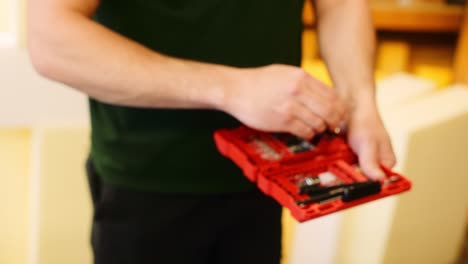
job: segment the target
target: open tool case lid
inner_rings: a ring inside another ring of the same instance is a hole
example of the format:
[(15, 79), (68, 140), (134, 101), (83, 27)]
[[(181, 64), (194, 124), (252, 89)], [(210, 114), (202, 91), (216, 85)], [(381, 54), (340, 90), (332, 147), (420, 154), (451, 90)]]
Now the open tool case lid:
[[(404, 177), (382, 166), (382, 168), (386, 174), (386, 178), (374, 186), (372, 193), (352, 197), (344, 195), (333, 199), (318, 202), (310, 201), (311, 196), (307, 194), (301, 194), (299, 186), (304, 179), (312, 176), (321, 179), (324, 184), (320, 186), (323, 191), (325, 187), (347, 184), (363, 183), (367, 184), (370, 180), (362, 173), (357, 165), (357, 157), (346, 143), (344, 137), (326, 134), (316, 137), (310, 141), (303, 141), (289, 135), (265, 133), (242, 126), (235, 129), (222, 129), (215, 132), (214, 136), (216, 145), (221, 154), (230, 159), (243, 170), (244, 174), (250, 181), (255, 182), (260, 190), (273, 198), (283, 206), (289, 209), (293, 217), (300, 222), (315, 218), (371, 201), (406, 191), (411, 188), (411, 182)], [(310, 199), (307, 203), (302, 202)]]

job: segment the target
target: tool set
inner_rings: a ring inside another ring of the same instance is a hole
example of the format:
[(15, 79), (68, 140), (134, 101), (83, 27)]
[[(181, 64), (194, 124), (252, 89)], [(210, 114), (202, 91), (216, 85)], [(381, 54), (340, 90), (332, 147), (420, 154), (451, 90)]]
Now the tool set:
[(347, 144), (344, 135), (327, 132), (317, 136), (308, 141), (283, 133), (266, 133), (242, 126), (234, 129), (222, 129), (214, 132), (214, 137), (216, 145), (221, 154), (230, 159), (241, 168), (248, 179), (256, 184), (263, 193), (272, 197), (283, 206), (289, 209), (294, 218), (302, 222), (375, 200), (407, 191), (411, 188), (411, 182), (403, 176), (385, 167), (381, 166), (387, 177), (377, 181), (371, 179), (364, 175), (359, 166), (357, 157)]

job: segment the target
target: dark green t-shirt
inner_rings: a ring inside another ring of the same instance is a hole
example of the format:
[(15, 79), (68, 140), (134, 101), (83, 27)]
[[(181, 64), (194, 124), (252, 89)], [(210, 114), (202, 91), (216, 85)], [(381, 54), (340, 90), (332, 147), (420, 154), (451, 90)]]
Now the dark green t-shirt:
[[(235, 127), (239, 125), (238, 121), (223, 112), (207, 110), (179, 110), (136, 108), (111, 105), (90, 98), (90, 106), (92, 125), (92, 158), (97, 171), (105, 182), (135, 189), (177, 193), (212, 193), (244, 191), (254, 187), (233, 163), (219, 154), (214, 144), (213, 133), (216, 129)], [(280, 63), (300, 66), (302, 25), (301, 18), (303, 1), (297, 0), (102, 0), (94, 19), (107, 27), (140, 43), (156, 51), (176, 57), (240, 67), (249, 67)], [(158, 73), (154, 72), (154, 79), (158, 78)]]

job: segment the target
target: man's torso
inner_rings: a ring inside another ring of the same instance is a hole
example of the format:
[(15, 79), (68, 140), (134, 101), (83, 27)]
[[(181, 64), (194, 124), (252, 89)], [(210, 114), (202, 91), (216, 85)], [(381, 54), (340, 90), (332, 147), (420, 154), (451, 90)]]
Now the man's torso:
[[(115, 31), (156, 51), (174, 57), (241, 67), (252, 67), (278, 63), (294, 65), (300, 65), (302, 23), (301, 18), (303, 2), (294, 0), (152, 0), (102, 0), (95, 16), (96, 21)], [(106, 104), (90, 98), (90, 105), (92, 125), (92, 157), (98, 174), (109, 183), (136, 189), (143, 189), (161, 192), (181, 192), (204, 193), (242, 191), (253, 187), (234, 164), (221, 156), (217, 151), (212, 138), (215, 129), (238, 126), (239, 122), (227, 114), (212, 110), (179, 110), (134, 108)], [(156, 71), (154, 77), (159, 78)]]

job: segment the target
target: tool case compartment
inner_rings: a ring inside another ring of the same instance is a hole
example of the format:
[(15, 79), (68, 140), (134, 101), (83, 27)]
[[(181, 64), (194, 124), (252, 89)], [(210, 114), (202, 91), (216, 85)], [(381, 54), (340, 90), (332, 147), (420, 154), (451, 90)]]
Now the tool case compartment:
[[(261, 191), (274, 199), (280, 204), (290, 210), (291, 214), (297, 221), (302, 222), (365, 203), (409, 190), (411, 186), (411, 182), (403, 176), (385, 167), (381, 166), (387, 176), (379, 182), (378, 189), (371, 194), (347, 201), (343, 196), (324, 201), (301, 204), (300, 201), (304, 201), (311, 197), (307, 194), (299, 193), (299, 185), (307, 178), (313, 177), (321, 181), (319, 188), (332, 187), (342, 184), (366, 183), (370, 181), (359, 169), (356, 156), (347, 144), (343, 136), (324, 134), (316, 137), (310, 141), (300, 140), (290, 135), (266, 133), (242, 126), (234, 129), (222, 129), (215, 131), (214, 137), (217, 148), (222, 155), (232, 160), (238, 167), (242, 169), (244, 174), (250, 181), (254, 182)], [(289, 144), (288, 140), (294, 140), (293, 144)]]

